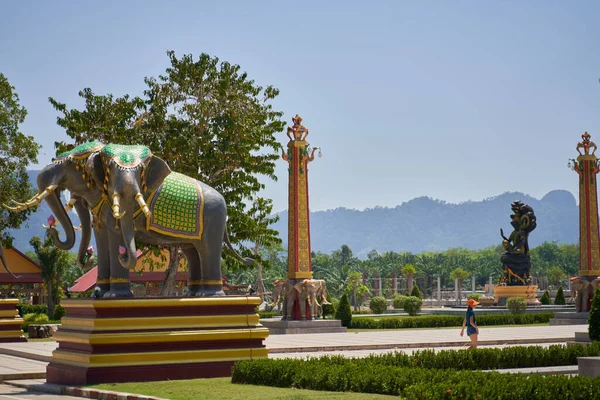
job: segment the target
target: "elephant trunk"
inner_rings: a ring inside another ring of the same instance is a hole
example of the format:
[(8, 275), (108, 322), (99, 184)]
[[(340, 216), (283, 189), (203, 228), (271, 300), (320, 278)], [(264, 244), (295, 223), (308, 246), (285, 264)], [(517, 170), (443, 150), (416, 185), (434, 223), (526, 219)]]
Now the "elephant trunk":
[(74, 206), (81, 222), (81, 240), (78, 252), (77, 258), (77, 262), (79, 267), (83, 267), (85, 263), (87, 251), (90, 242), (91, 236), (91, 223), (90, 214), (87, 207), (82, 201), (79, 201), (74, 204)]
[(69, 250), (75, 245), (75, 234), (72, 222), (61, 201), (59, 192), (55, 191), (47, 197), (47, 202), (54, 214), (56, 215), (59, 222), (63, 227), (65, 231), (66, 238), (65, 242), (60, 240), (58, 233), (53, 224), (48, 228), (48, 234), (53, 240), (56, 247), (62, 250)]
[(9, 274), (14, 278), (18, 280), (20, 277), (13, 274), (9, 268), (4, 253), (3, 245), (0, 242), (0, 259), (4, 267)]
[[(134, 238), (135, 237), (133, 216), (133, 212), (128, 212), (130, 213), (123, 212), (118, 219), (118, 222), (120, 226), (124, 243), (124, 247), (119, 249), (119, 261), (123, 268), (132, 269), (137, 265), (137, 250)], [(115, 210), (114, 202), (113, 204), (113, 211)]]

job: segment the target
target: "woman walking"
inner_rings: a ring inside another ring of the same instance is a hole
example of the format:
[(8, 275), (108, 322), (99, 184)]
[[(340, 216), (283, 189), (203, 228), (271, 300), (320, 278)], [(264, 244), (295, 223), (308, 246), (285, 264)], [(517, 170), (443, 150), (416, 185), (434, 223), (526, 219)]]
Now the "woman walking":
[(470, 348), (477, 348), (478, 338), (478, 333), (479, 333), (476, 321), (474, 310), (479, 303), (473, 299), (469, 299), (467, 303), (468, 307), (465, 318), (464, 318), (460, 335), (461, 336), (465, 335), (464, 334), (465, 325), (467, 328), (467, 334), (470, 338), (471, 342)]

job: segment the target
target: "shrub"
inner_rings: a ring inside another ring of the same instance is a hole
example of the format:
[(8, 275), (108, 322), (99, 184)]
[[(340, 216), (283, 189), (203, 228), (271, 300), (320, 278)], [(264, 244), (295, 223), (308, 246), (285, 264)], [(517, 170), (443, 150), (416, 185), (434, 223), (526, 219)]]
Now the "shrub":
[(423, 302), (421, 298), (414, 296), (409, 296), (405, 299), (404, 304), (404, 306), (403, 306), (405, 313), (406, 311), (409, 315), (414, 316), (418, 314), (421, 310), (421, 309)]
[(417, 298), (422, 299), (422, 294), (418, 286), (416, 285), (414, 285), (411, 292), (410, 296), (419, 297)]
[(551, 301), (550, 295), (549, 294), (547, 290), (546, 290), (540, 298), (539, 300), (542, 305), (550, 305)]
[(566, 304), (566, 300), (564, 294), (562, 286), (560, 286), (557, 291), (557, 293), (554, 302), (555, 305), (564, 305)]
[(404, 302), (407, 297), (408, 296), (400, 295), (396, 295), (393, 300), (392, 303), (394, 309), (403, 309), (404, 305)]
[(328, 291), (327, 291), (326, 295), (327, 301), (331, 304), (321, 304), (322, 308), (322, 314), (324, 320), (327, 316), (333, 316), (335, 312), (335, 309)]
[(588, 331), (590, 340), (595, 341), (600, 341), (600, 290), (596, 290), (592, 303), (588, 318), (589, 324)]
[(20, 316), (22, 317), (27, 314), (33, 313), (36, 314), (47, 314), (48, 310), (47, 305), (43, 304), (45, 305), (39, 304), (33, 305), (26, 303), (19, 303), (16, 307), (18, 311)]
[(46, 324), (50, 323), (50, 321), (47, 315), (43, 314), (29, 313), (30, 314), (25, 314), (23, 318), (24, 321), (22, 325), (22, 329), (24, 332), (28, 332), (28, 326), (31, 324)]
[(338, 306), (335, 313), (335, 319), (341, 320), (342, 325), (346, 327), (350, 325), (352, 318), (352, 313), (350, 305), (347, 294), (345, 292), (341, 298)]
[(467, 299), (472, 299), (476, 301), (480, 301), (479, 300), (482, 295), (481, 293), (470, 293)]
[(60, 305), (56, 305), (54, 312), (53, 319), (54, 320), (61, 320), (66, 314), (66, 312), (64, 308)]
[[(278, 313), (277, 312), (267, 311), (258, 311), (259, 318), (262, 319), (272, 318), (278, 315)], [(55, 314), (56, 316), (56, 313)]]
[(527, 305), (525, 299), (518, 297), (514, 297), (512, 298), (508, 298), (506, 304), (507, 308), (510, 312), (512, 314), (521, 314), (525, 312), (527, 308)]
[(384, 297), (380, 296), (375, 296), (370, 299), (369, 307), (373, 314), (382, 314), (386, 311), (388, 306), (387, 301)]

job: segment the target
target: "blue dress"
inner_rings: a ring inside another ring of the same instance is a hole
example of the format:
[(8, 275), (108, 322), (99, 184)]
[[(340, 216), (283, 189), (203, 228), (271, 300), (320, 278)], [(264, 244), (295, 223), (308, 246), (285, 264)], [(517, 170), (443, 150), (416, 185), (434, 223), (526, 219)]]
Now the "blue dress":
[(476, 323), (476, 320), (474, 310), (470, 308), (469, 307), (466, 314), (467, 334), (469, 336), (478, 332), (477, 331), (476, 328), (473, 327), (470, 322), (470, 318), (473, 317), (473, 323), (477, 324)]

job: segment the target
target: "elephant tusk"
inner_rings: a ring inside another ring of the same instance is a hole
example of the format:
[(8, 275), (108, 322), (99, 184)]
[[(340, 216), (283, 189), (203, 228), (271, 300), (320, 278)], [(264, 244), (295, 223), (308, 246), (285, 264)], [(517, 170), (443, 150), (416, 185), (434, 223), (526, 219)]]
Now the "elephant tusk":
[(113, 197), (113, 205), (112, 207), (113, 217), (117, 220), (121, 219), (126, 213), (126, 211), (120, 212), (120, 198), (121, 198), (120, 194), (114, 192)]
[(17, 202), (13, 200), (10, 201), (15, 204), (17, 207), (12, 207), (5, 204), (2, 204), (4, 208), (8, 209), (8, 210), (17, 212), (25, 210), (35, 206), (39, 204), (45, 198), (52, 194), (54, 190), (59, 186), (57, 185), (49, 185), (43, 192), (38, 194), (31, 199), (24, 203)]
[(141, 193), (138, 193), (135, 197), (135, 199), (138, 203), (142, 211), (147, 218), (149, 218), (151, 217), (151, 213)]
[(80, 231), (82, 230), (82, 226), (81, 225), (78, 227), (74, 227), (75, 230)]
[(73, 198), (69, 200), (69, 201), (65, 206), (65, 211), (68, 213), (74, 206), (77, 201), (78, 200)]
[(12, 207), (7, 205), (3, 203), (2, 206), (6, 209), (10, 211), (17, 212), (21, 211), (23, 210), (19, 207)]

